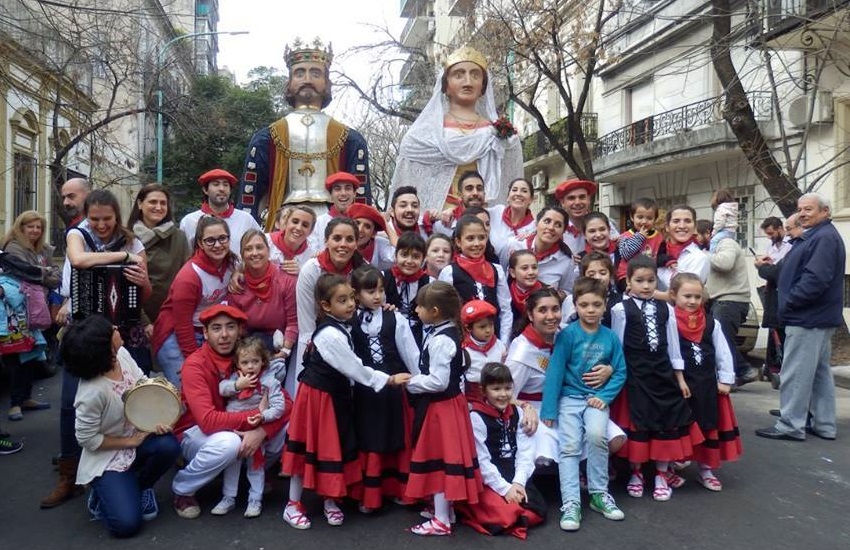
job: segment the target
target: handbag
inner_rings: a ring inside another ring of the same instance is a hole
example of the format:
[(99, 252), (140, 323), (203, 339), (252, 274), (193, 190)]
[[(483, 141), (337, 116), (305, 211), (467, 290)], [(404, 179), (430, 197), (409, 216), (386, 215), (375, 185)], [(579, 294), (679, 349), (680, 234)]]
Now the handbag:
[(48, 306), (44, 289), (39, 285), (24, 281), (20, 281), (20, 290), (25, 297), (28, 325), (30, 329), (46, 330), (50, 328), (52, 324), (52, 318), (50, 310)]
[(3, 305), (6, 310), (8, 330), (8, 334), (0, 336), (0, 355), (6, 355), (17, 354), (31, 351), (35, 345), (35, 339), (30, 332), (27, 326), (25, 318), (21, 318), (15, 310), (4, 300)]

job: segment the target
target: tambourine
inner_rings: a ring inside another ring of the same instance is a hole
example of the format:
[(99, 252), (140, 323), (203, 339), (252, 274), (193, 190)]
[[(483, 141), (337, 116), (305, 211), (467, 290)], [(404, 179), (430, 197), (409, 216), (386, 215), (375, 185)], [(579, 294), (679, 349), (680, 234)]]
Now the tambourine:
[(182, 406), (179, 390), (163, 377), (157, 377), (138, 381), (124, 396), (124, 410), (125, 418), (139, 430), (146, 432), (155, 432), (158, 425), (173, 426), (182, 414)]

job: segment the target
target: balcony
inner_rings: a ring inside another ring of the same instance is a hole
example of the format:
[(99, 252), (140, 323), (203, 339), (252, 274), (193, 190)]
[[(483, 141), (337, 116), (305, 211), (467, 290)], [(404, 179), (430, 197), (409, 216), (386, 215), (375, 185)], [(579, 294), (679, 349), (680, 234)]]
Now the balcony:
[(450, 0), (449, 5), (449, 10), (448, 15), (453, 16), (468, 16), (473, 14), (476, 3), (476, 0)]
[(846, 25), (846, 18), (836, 13), (850, 6), (850, 0), (760, 0), (761, 15), (763, 19), (764, 38), (769, 42), (776, 41), (779, 46), (798, 48), (819, 48), (817, 35), (819, 31), (829, 36), (833, 35), (838, 25)]
[(410, 88), (418, 86), (424, 83), (432, 86), (433, 78), (428, 64), (421, 56), (415, 55), (410, 55), (403, 65), (400, 74), (400, 85), (406, 88)]
[[(543, 156), (556, 150), (543, 133), (542, 131), (538, 131), (522, 140), (523, 158), (527, 161)], [(598, 117), (597, 113), (583, 113), (581, 117), (581, 126), (586, 142), (590, 143), (596, 141), (598, 133)], [(562, 118), (550, 126), (551, 131), (559, 143), (568, 143), (567, 128), (567, 118)]]
[(410, 18), (422, 16), (429, 16), (433, 17), (433, 0), (400, 0), (400, 17), (405, 18)]
[[(718, 96), (644, 118), (603, 136), (597, 140), (593, 158), (598, 158), (632, 148), (642, 146), (663, 138), (679, 135), (684, 132), (690, 132), (714, 124), (724, 122), (721, 113), (724, 96)], [(773, 104), (770, 92), (751, 92), (747, 94), (757, 121), (773, 120)]]
[(416, 48), (432, 38), (435, 30), (435, 22), (433, 17), (421, 16), (409, 18), (401, 34), (401, 44), (406, 47), (411, 48)]

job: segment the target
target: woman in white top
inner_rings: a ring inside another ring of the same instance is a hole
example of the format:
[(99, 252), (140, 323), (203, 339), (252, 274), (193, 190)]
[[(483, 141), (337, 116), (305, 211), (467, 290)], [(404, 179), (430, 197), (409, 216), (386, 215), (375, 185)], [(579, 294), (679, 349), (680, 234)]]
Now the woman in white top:
[(694, 209), (687, 205), (677, 205), (668, 211), (666, 217), (666, 226), (667, 240), (661, 245), (658, 255), (658, 291), (667, 291), (671, 280), (678, 272), (691, 273), (698, 276), (705, 286), (710, 268), (706, 252), (700, 248), (696, 241), (696, 214)]
[(71, 326), (64, 336), (61, 351), (66, 369), (80, 379), (74, 405), (77, 412), (75, 426), (76, 438), (83, 449), (76, 478), (77, 485), (90, 485), (88, 507), (93, 519), (101, 519), (110, 533), (117, 537), (131, 537), (140, 530), (144, 520), (152, 520), (158, 515), (158, 508), (153, 488), (157, 480), (171, 469), (180, 451), (180, 446), (169, 426), (157, 425), (156, 434), (138, 431), (124, 416), (123, 395), (139, 381), (147, 378), (124, 347), (119, 331), (104, 316), (94, 315)]
[(311, 242), (309, 238), (315, 227), (317, 216), (314, 210), (308, 206), (300, 205), (293, 205), (281, 209), (276, 224), (277, 230), (272, 232), (267, 235), (270, 247), (270, 261), (280, 266), (281, 270), (290, 275), (297, 277), (300, 270), (308, 260), (314, 257), (318, 250), (311, 246)]
[(529, 207), (534, 197), (533, 188), (529, 182), (523, 178), (516, 178), (509, 184), (507, 205), (496, 205), (488, 209), (491, 217), (490, 240), (498, 253), (505, 247), (509, 239), (529, 234), (535, 231), (536, 222), (533, 214)]
[(566, 212), (560, 206), (547, 206), (538, 213), (536, 220), (536, 232), (525, 238), (511, 238), (500, 254), (500, 260), (503, 267), (508, 265), (511, 253), (517, 250), (528, 249), (534, 253), (538, 261), (538, 279), (546, 285), (565, 292), (571, 292), (576, 273), (575, 267), (570, 249), (563, 241), (564, 232), (568, 219)]

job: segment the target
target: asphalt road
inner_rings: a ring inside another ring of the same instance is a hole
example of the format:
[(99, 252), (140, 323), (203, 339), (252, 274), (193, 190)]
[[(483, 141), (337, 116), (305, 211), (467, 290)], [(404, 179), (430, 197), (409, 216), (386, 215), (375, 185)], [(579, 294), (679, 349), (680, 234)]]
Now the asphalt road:
[[(217, 483), (198, 494), (205, 513), (197, 520), (180, 520), (170, 507), (169, 479), (162, 480), (157, 489), (162, 513), (135, 538), (124, 542), (111, 539), (99, 523), (90, 522), (81, 497), (53, 510), (39, 510), (37, 501), (51, 489), (56, 478), (50, 457), (58, 451), (58, 409), (29, 413), (21, 423), (6, 421), (7, 389), (0, 398), (4, 413), (0, 425), (25, 442), (24, 451), (0, 459), (0, 549), (65, 549), (109, 547), (150, 550), (155, 544), (183, 550), (224, 548), (257, 549), (268, 548), (307, 549), (446, 548), (460, 544), (465, 549), (538, 548), (587, 548), (800, 549), (850, 549), (850, 521), (846, 518), (850, 489), (850, 390), (838, 389), (839, 440), (828, 442), (813, 437), (803, 443), (764, 440), (753, 435), (754, 428), (772, 425), (767, 410), (778, 405), (778, 394), (766, 383), (751, 383), (733, 396), (744, 440), (744, 455), (739, 462), (728, 464), (717, 473), (725, 485), (722, 493), (711, 493), (691, 480), (666, 503), (654, 502), (648, 494), (640, 500), (626, 496), (624, 477), (612, 482), (612, 491), (627, 517), (623, 522), (610, 522), (585, 507), (581, 531), (567, 534), (558, 529), (558, 490), (555, 476), (543, 476), (537, 481), (552, 505), (548, 522), (532, 531), (525, 543), (509, 537), (485, 537), (464, 526), (457, 526), (452, 537), (425, 540), (405, 531), (420, 521), (415, 510), (393, 506), (375, 516), (363, 516), (349, 505), (344, 527), (329, 527), (322, 521), (320, 501), (310, 494), (305, 500), (315, 523), (310, 531), (296, 531), (284, 523), (279, 514), (286, 497), (287, 480), (274, 477), (274, 491), (266, 497), (263, 516), (249, 521), (242, 517), (247, 490), (243, 484), (236, 511), (225, 517), (213, 517), (208, 512), (220, 496)], [(37, 395), (58, 405), (60, 381), (59, 377), (37, 383)], [(693, 479), (692, 469), (684, 474)]]

